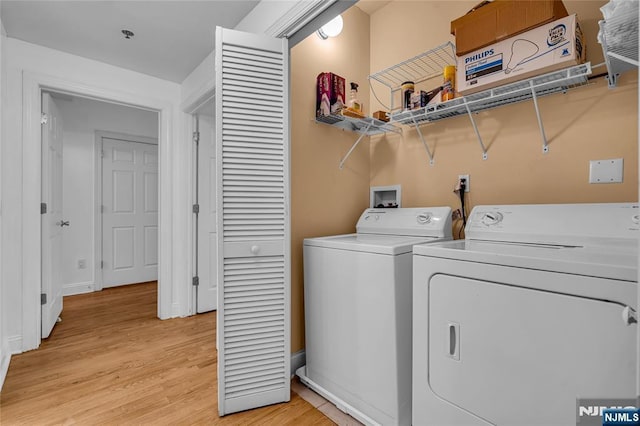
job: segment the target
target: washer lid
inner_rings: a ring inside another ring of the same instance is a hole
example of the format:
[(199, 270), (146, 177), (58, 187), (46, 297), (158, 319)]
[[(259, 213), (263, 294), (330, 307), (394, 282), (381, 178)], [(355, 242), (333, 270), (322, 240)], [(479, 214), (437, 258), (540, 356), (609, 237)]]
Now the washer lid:
[(422, 244), (445, 240), (442, 238), (417, 237), (373, 234), (347, 234), (343, 235), (313, 238), (308, 238), (304, 240), (304, 245), (318, 247), (370, 253), (375, 253), (387, 255), (396, 255), (406, 253), (411, 253), (415, 244)]
[(637, 281), (637, 274), (638, 252), (637, 248), (622, 247), (618, 248), (593, 246), (589, 247), (490, 241), (464, 240), (458, 240), (425, 245), (415, 245), (414, 250), (414, 255), (457, 260), (472, 262), (563, 273), (630, 281)]

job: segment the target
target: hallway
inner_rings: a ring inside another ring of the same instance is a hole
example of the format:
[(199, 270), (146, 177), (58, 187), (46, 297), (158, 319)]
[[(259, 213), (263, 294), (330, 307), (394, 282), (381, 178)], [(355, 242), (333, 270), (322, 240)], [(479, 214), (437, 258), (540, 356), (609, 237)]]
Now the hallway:
[(39, 349), (13, 357), (0, 399), (0, 421), (3, 425), (26, 424), (220, 424), (332, 425), (332, 421), (292, 391), (291, 402), (218, 418), (216, 382), (215, 313), (162, 321), (156, 317), (157, 282), (148, 282), (65, 298), (61, 324), (57, 324), (49, 339), (43, 341)]

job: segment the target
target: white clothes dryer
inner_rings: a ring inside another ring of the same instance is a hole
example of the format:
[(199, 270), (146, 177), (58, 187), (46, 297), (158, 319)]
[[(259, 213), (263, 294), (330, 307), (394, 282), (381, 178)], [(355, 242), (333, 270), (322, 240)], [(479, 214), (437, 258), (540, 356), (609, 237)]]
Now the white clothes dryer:
[(582, 411), (577, 409), (580, 399), (635, 398), (637, 322), (638, 208), (637, 204), (573, 204), (554, 205), (479, 206), (473, 209), (466, 227), (466, 240), (414, 246), (413, 315), (413, 425), (566, 425), (579, 423)]
[(332, 402), (340, 409), (366, 424), (375, 425), (411, 425), (411, 331), (412, 245), (451, 239), (451, 209), (447, 207), (424, 208), (366, 209), (358, 221), (355, 234), (304, 239), (304, 277), (306, 365), (296, 372), (302, 382)]

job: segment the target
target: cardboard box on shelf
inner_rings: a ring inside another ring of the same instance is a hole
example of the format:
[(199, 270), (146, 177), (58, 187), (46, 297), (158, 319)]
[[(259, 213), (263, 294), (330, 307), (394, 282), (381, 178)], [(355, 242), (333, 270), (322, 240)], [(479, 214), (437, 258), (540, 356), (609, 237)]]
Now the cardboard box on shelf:
[(316, 111), (316, 117), (339, 113), (345, 105), (345, 79), (333, 73), (327, 72), (318, 74), (317, 79), (317, 88)]
[(372, 114), (373, 119), (374, 118), (385, 122), (388, 122), (389, 120), (389, 116), (387, 112), (385, 111), (377, 111)]
[(578, 24), (576, 14), (533, 29), (519, 35), (458, 57), (457, 58), (456, 84), (458, 93), (463, 94), (470, 94), (559, 69), (579, 64), (585, 62), (585, 47), (582, 33)]
[(533, 28), (568, 16), (567, 11), (561, 0), (496, 0), (474, 10), (451, 22), (451, 34), (455, 36), (456, 55), (460, 56), (521, 33)]

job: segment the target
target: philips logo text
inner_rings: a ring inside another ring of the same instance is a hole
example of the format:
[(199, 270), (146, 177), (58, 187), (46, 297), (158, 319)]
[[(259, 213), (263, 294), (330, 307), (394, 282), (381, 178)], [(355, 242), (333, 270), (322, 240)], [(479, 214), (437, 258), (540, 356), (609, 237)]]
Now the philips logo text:
[(470, 62), (479, 60), (485, 58), (494, 54), (495, 53), (494, 49), (490, 49), (480, 53), (472, 55), (466, 58), (465, 59), (465, 64), (469, 63)]

